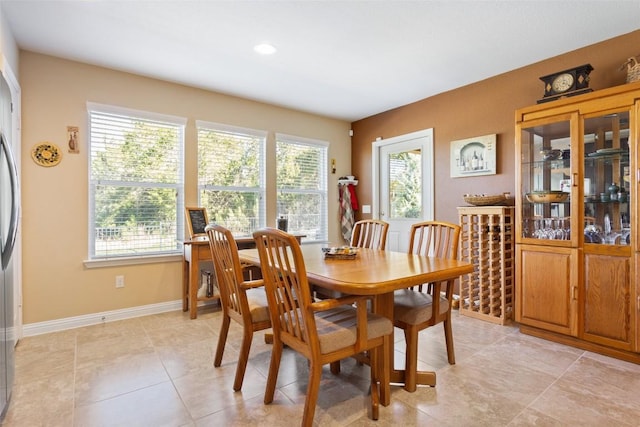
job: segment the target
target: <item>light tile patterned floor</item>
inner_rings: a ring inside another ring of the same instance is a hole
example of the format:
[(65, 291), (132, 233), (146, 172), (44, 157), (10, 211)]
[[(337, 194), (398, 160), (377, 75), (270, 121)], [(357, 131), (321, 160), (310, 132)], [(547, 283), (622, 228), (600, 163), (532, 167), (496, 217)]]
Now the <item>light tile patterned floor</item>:
[[(300, 424), (307, 379), (306, 361), (290, 351), (285, 350), (274, 403), (264, 406), (263, 396), (270, 357), (270, 347), (259, 333), (255, 336), (242, 392), (233, 393), (232, 387), (241, 329), (232, 322), (222, 367), (214, 369), (212, 361), (221, 318), (219, 311), (207, 307), (194, 321), (189, 319), (188, 313), (174, 312), (25, 338), (18, 344), (16, 356), (16, 382), (10, 408), (2, 425), (7, 426), (295, 426)], [(501, 326), (455, 314), (453, 325), (457, 365), (447, 365), (442, 327), (437, 327), (421, 332), (419, 355), (421, 369), (437, 370), (437, 387), (419, 387), (415, 393), (407, 393), (400, 387), (392, 386), (392, 405), (380, 409), (380, 418), (376, 423), (367, 417), (368, 369), (351, 360), (343, 361), (341, 375), (335, 378), (326, 367), (314, 420), (317, 426), (637, 426), (640, 422), (640, 366), (520, 334), (515, 326)], [(402, 333), (396, 330), (396, 366), (402, 365), (404, 346)]]

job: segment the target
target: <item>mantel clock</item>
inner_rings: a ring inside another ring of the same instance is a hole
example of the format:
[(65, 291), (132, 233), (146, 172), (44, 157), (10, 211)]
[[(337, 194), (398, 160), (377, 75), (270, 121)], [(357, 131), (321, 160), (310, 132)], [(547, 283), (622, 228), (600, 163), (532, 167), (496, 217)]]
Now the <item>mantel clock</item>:
[(558, 99), (564, 97), (577, 95), (593, 91), (589, 86), (589, 75), (593, 68), (590, 64), (587, 64), (547, 75), (539, 78), (544, 82), (544, 97), (536, 102), (541, 103)]

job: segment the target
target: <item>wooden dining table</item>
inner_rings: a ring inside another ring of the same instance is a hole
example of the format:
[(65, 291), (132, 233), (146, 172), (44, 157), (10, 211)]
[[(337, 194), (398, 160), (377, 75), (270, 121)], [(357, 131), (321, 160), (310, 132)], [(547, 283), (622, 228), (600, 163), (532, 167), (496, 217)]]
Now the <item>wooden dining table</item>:
[[(452, 280), (474, 271), (473, 264), (456, 260), (423, 256), (398, 252), (360, 248), (354, 259), (325, 259), (321, 244), (307, 244), (301, 246), (309, 283), (329, 290), (354, 295), (365, 295), (374, 297), (373, 312), (393, 320), (394, 298), (394, 291), (425, 283)], [(391, 384), (404, 384), (405, 372), (394, 368), (394, 349), (391, 345), (389, 359), (391, 364), (380, 368), (390, 370)], [(241, 261), (258, 266), (260, 262), (257, 249), (246, 249), (239, 251)], [(436, 386), (436, 373), (431, 371), (420, 371), (417, 376), (417, 384)], [(389, 404), (389, 396), (381, 396), (381, 403), (386, 406)]]

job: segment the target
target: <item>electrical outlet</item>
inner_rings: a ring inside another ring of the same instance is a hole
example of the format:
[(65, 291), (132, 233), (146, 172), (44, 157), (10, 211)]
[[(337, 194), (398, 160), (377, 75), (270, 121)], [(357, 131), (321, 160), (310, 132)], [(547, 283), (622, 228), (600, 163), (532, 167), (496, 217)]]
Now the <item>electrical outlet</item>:
[(124, 277), (123, 275), (119, 275), (115, 277), (115, 287), (118, 288), (122, 288), (125, 286), (125, 282)]

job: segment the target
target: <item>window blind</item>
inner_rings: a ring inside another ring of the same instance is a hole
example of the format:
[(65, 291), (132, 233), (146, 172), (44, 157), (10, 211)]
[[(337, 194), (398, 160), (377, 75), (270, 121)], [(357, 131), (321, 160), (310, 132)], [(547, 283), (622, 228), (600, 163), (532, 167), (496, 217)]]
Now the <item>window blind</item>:
[(206, 208), (210, 220), (231, 230), (235, 236), (249, 236), (257, 229), (265, 226), (266, 220), (265, 187), (265, 150), (266, 132), (232, 127), (224, 125), (198, 121), (198, 181), (200, 206)]
[(184, 227), (183, 154), (184, 124), (185, 120), (162, 115), (93, 104), (89, 104), (90, 135), (89, 190), (90, 215), (89, 222), (89, 251), (91, 259), (176, 253), (180, 251)]
[(286, 218), (288, 223), (288, 233), (300, 233), (307, 236), (302, 241), (324, 241), (328, 240), (327, 175), (327, 158), (328, 144), (320, 141), (316, 141), (284, 135), (276, 135), (277, 213), (279, 218)]

